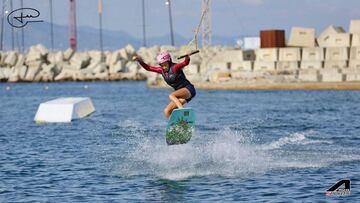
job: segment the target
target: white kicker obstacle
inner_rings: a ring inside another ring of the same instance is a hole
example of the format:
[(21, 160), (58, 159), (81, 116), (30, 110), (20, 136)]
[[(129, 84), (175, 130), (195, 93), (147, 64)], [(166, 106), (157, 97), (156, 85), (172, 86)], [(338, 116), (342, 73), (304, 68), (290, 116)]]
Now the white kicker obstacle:
[(71, 122), (72, 120), (82, 118), (90, 114), (95, 111), (95, 109), (90, 98), (86, 97), (68, 97), (66, 98), (60, 98), (53, 100), (48, 101), (40, 104), (34, 119), (37, 122)]

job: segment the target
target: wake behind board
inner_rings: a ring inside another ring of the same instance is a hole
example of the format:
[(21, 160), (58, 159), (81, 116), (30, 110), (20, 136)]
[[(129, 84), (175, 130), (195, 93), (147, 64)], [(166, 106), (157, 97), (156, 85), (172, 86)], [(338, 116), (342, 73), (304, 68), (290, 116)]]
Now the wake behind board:
[(166, 130), (166, 141), (168, 145), (180, 144), (184, 144), (188, 142), (191, 138), (195, 123), (195, 115), (192, 109), (193, 108), (183, 108), (181, 109), (177, 109), (173, 110), (167, 125)]

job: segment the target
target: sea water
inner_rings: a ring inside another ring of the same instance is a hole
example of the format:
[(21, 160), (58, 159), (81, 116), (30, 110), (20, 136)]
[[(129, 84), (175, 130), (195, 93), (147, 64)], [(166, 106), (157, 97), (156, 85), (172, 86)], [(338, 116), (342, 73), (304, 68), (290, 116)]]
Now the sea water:
[[(64, 83), (46, 83), (0, 84), (0, 202), (96, 202), (155, 201), (168, 202), (247, 201), (300, 202), (333, 201), (355, 202), (359, 200), (360, 162), (360, 91), (231, 91), (197, 90), (197, 95), (187, 106), (192, 107), (196, 114), (196, 129), (190, 143), (183, 145), (168, 146), (165, 141), (166, 120), (163, 115), (163, 109), (169, 101), (168, 96), (170, 89), (149, 89), (144, 82), (68, 82)], [(72, 96), (90, 96), (97, 111), (88, 117), (68, 123), (48, 124), (36, 124), (33, 120), (39, 104), (52, 99)], [(325, 196), (326, 190), (341, 179), (351, 179), (351, 193), (347, 196)]]

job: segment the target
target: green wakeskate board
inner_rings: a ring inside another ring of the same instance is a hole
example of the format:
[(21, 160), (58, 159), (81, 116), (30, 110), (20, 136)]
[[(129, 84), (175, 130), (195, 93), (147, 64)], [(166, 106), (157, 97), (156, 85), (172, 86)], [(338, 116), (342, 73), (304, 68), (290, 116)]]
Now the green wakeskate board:
[(179, 109), (175, 109), (173, 110), (167, 125), (166, 130), (166, 141), (168, 145), (180, 144), (184, 144), (186, 143), (191, 139), (193, 131), (195, 124), (195, 115), (192, 109), (193, 108), (183, 108)]

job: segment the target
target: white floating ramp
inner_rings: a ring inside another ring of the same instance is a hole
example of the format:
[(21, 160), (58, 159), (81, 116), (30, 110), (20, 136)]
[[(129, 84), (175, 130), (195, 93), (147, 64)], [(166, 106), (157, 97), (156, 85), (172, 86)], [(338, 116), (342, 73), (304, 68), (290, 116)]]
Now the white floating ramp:
[(86, 97), (68, 97), (66, 98), (60, 98), (41, 103), (34, 118), (35, 122), (71, 122), (72, 120), (82, 118), (90, 114), (95, 111), (95, 109), (90, 98)]

